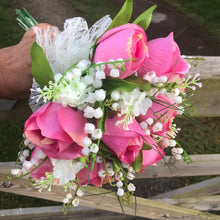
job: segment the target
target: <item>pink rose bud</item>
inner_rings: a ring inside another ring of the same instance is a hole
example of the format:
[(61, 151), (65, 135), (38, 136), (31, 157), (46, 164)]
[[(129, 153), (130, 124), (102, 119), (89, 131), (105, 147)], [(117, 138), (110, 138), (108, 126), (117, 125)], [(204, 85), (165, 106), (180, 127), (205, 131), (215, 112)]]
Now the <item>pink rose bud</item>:
[(138, 75), (143, 78), (146, 73), (153, 71), (155, 72), (157, 77), (166, 76), (168, 79), (172, 73), (172, 79), (176, 78), (182, 78), (184, 74), (188, 72), (189, 68), (189, 64), (181, 57), (179, 48), (175, 41), (173, 39), (173, 33), (171, 33), (165, 38), (159, 38), (149, 41), (147, 44), (149, 51), (149, 55), (148, 59), (145, 60), (143, 64), (138, 71)]
[(51, 102), (46, 104), (33, 113), (30, 117), (25, 124), (25, 130), (24, 132), (27, 139), (37, 146), (48, 156), (52, 158), (65, 160), (74, 159), (82, 156), (82, 141), (87, 135), (84, 130), (85, 125), (87, 121), (84, 117), (82, 111), (77, 111), (70, 107), (64, 107), (60, 104)]
[[(146, 45), (147, 39), (144, 30), (139, 26), (135, 24), (127, 24), (114, 28), (108, 31), (97, 41), (98, 45), (95, 52), (94, 59), (94, 63), (103, 62), (108, 62), (110, 59), (117, 60), (122, 58), (123, 60), (128, 59), (135, 59), (124, 63), (125, 71), (120, 71), (118, 76), (112, 72), (110, 68), (106, 65), (105, 73), (107, 77), (117, 77), (122, 79), (127, 77), (131, 75), (137, 71), (146, 59), (148, 55), (148, 49)], [(117, 67), (120, 70), (120, 65), (117, 65)]]

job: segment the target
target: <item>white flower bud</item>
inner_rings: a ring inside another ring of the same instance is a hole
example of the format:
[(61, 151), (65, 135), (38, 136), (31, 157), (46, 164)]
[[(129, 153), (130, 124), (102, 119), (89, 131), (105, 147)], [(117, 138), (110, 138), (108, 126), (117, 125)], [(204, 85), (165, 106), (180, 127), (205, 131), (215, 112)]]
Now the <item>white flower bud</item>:
[(86, 123), (84, 129), (85, 133), (92, 134), (90, 133), (94, 132), (95, 128), (95, 125), (91, 123)]
[(74, 78), (80, 78), (80, 77), (82, 73), (80, 69), (79, 68), (75, 68), (71, 70), (72, 72), (73, 79)]
[(132, 180), (135, 178), (134, 174), (130, 172), (128, 172), (127, 177), (127, 179)]
[(148, 124), (144, 121), (140, 122), (140, 125), (143, 130), (147, 129), (148, 128)]
[(150, 135), (150, 131), (151, 130), (147, 129), (143, 131), (145, 132), (145, 134), (149, 136)]
[(102, 80), (96, 79), (93, 84), (94, 87), (97, 88), (101, 88), (102, 86)]
[(153, 128), (153, 132), (157, 132), (162, 130), (163, 126), (162, 123), (158, 122), (153, 126), (152, 130)]
[(88, 68), (91, 64), (92, 63), (88, 60), (81, 60), (77, 65), (78, 68), (82, 71), (83, 71)]
[(106, 174), (105, 170), (102, 169), (98, 171), (98, 176), (102, 178), (103, 178), (107, 175)]
[(176, 160), (181, 160), (182, 158), (182, 156), (178, 154), (176, 154), (175, 157)]
[(18, 177), (21, 173), (21, 169), (11, 169), (11, 174), (17, 176), (18, 174)]
[(32, 143), (31, 142), (28, 146), (31, 150), (36, 146)]
[(90, 149), (88, 147), (84, 147), (82, 150), (82, 154), (85, 156), (88, 156), (90, 152)]
[(118, 181), (116, 184), (117, 187), (120, 188), (123, 186), (123, 182), (122, 181)]
[(88, 106), (84, 109), (84, 117), (89, 118), (93, 118), (94, 116), (94, 111), (95, 111), (92, 107)]
[(111, 77), (115, 78), (120, 76), (120, 73), (118, 69), (111, 69), (110, 74)]
[(170, 146), (172, 147), (176, 146), (176, 141), (174, 140), (170, 140)]
[(99, 149), (99, 148), (97, 144), (92, 144), (90, 147), (90, 152), (95, 153), (97, 153)]
[(175, 102), (178, 104), (182, 103), (182, 97), (181, 96), (177, 96), (175, 99)]
[(75, 198), (72, 202), (73, 207), (77, 207), (79, 204), (79, 199), (77, 198)]
[(86, 75), (84, 78), (86, 84), (90, 85), (94, 83), (94, 80), (92, 76), (90, 75)]
[[(107, 64), (108, 68), (111, 69), (115, 68), (114, 65), (115, 64)], [(113, 59), (111, 59), (107, 62), (115, 62), (115, 60)]]
[(96, 162), (98, 163), (102, 163), (103, 161), (103, 160), (102, 156), (98, 155), (96, 157)]
[(24, 161), (23, 166), (26, 170), (28, 170), (34, 165), (29, 161)]
[(28, 139), (25, 139), (24, 141), (24, 145), (27, 146), (31, 143)]
[(153, 123), (153, 119), (151, 118), (149, 118), (145, 121), (149, 124), (147, 125), (152, 125)]
[(71, 199), (73, 198), (72, 194), (70, 193), (69, 192), (66, 196), (66, 198)]
[(130, 183), (127, 188), (129, 192), (130, 191), (131, 192), (136, 190), (136, 187), (131, 183)]
[(117, 191), (117, 195), (119, 196), (123, 196), (124, 194), (124, 189), (120, 188), (118, 188)]
[(70, 201), (69, 200), (68, 198), (64, 198), (63, 201), (64, 204), (66, 204)]
[(112, 109), (116, 111), (118, 110), (119, 104), (120, 103), (113, 103), (112, 105)]
[(165, 83), (166, 83), (167, 79), (167, 77), (165, 76), (161, 76), (160, 78), (160, 82)]
[(96, 130), (92, 133), (92, 137), (95, 141), (97, 139), (101, 139), (102, 138), (102, 134), (101, 129), (94, 129)]
[(100, 107), (96, 109), (95, 109), (93, 114), (96, 119), (98, 119), (102, 117), (103, 116), (103, 112), (101, 108)]
[(96, 79), (105, 79), (106, 78), (105, 73), (104, 71), (100, 70), (99, 69), (96, 73)]
[(29, 150), (24, 150), (23, 152), (23, 156), (26, 157), (30, 156), (29, 155)]
[(119, 179), (123, 177), (123, 173), (120, 171), (115, 173), (115, 177)]
[(78, 195), (76, 196), (82, 197), (84, 194), (82, 190), (80, 189), (78, 189), (76, 193)]
[(19, 160), (22, 162), (24, 162), (26, 158), (27, 157), (24, 157), (23, 155), (19, 157)]
[(35, 156), (34, 154), (35, 159), (44, 159), (46, 157), (46, 153), (45, 155), (44, 152), (40, 150), (38, 150), (35, 154)]
[(120, 92), (118, 90), (114, 90), (111, 94), (111, 98), (116, 101), (119, 100), (120, 96)]
[(83, 148), (84, 147), (88, 147), (92, 144), (92, 140), (88, 137), (85, 137), (82, 141)]
[(96, 90), (94, 94), (96, 100), (99, 101), (103, 101), (105, 99), (106, 95), (106, 91), (102, 89), (98, 89), (100, 90)]

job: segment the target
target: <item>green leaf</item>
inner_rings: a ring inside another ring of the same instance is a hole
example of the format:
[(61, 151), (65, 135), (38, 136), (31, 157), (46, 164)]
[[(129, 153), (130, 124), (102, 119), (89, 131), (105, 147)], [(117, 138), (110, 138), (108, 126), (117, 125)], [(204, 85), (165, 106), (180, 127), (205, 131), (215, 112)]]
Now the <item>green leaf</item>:
[(155, 5), (153, 6), (144, 12), (137, 18), (136, 19), (133, 23), (138, 25), (142, 27), (144, 30), (148, 30), (147, 29), (150, 24), (152, 18), (152, 14), (153, 12), (157, 7), (157, 5)]
[(119, 172), (121, 169), (120, 170), (120, 165), (114, 160), (112, 160), (113, 166), (115, 172)]
[(142, 167), (143, 157), (143, 153), (141, 149), (138, 155), (135, 159), (133, 163), (131, 165), (135, 171), (136, 172), (137, 172), (141, 171)]
[(133, 9), (133, 0), (126, 0), (126, 1), (118, 13), (115, 17), (112, 22), (108, 28), (109, 31), (111, 29), (127, 23), (130, 21), (132, 15)]
[(128, 92), (134, 91), (133, 90), (138, 87), (138, 85), (132, 82), (130, 82), (117, 78), (108, 78), (103, 80), (103, 84), (102, 88), (107, 91), (107, 94), (111, 94), (114, 90), (118, 90)]
[(102, 102), (101, 106), (100, 106), (103, 112), (103, 116), (98, 120), (98, 128), (101, 129), (102, 133), (105, 133), (106, 129), (106, 120), (109, 114), (109, 108)]
[(34, 78), (36, 81), (41, 87), (41, 88), (48, 84), (50, 80), (51, 81), (54, 82), (54, 75), (49, 63), (46, 57), (42, 48), (35, 42), (34, 42), (31, 47), (31, 53), (32, 67), (32, 71)]
[(131, 75), (133, 76), (129, 76), (128, 78), (125, 78), (126, 81), (137, 84), (140, 89), (146, 91), (150, 91), (151, 89), (151, 85), (148, 81), (134, 75)]
[(152, 148), (153, 147), (145, 143), (143, 143), (142, 151), (143, 150), (151, 150)]

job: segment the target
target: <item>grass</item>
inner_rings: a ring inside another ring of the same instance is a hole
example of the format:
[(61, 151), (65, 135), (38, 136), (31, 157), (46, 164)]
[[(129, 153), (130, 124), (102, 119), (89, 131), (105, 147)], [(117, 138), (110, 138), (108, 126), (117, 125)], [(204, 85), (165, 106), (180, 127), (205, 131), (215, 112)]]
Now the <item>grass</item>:
[(220, 1), (218, 0), (183, 0), (174, 0), (176, 1), (170, 0), (162, 0), (165, 2), (176, 8), (177, 10), (181, 12), (193, 22), (202, 26), (208, 31), (209, 31), (216, 40), (220, 40), (220, 22), (219, 24), (220, 18), (220, 11), (219, 13), (220, 7)]
[[(219, 136), (214, 135), (203, 129), (200, 124), (193, 123), (193, 122), (179, 117), (176, 121), (177, 125), (183, 129), (177, 138), (177, 139), (188, 153), (191, 154), (220, 153), (220, 141)], [(0, 124), (0, 161), (12, 161), (16, 160), (18, 151), (18, 145), (22, 138), (24, 121), (2, 121)], [(196, 16), (194, 20), (204, 23), (205, 28), (209, 21), (209, 28), (214, 30), (219, 31), (219, 25), (210, 23), (215, 20), (217, 7), (219, 6), (220, 2), (211, 0), (191, 1), (185, 0), (183, 5), (181, 0), (176, 0), (177, 4), (184, 6), (181, 10), (189, 11), (191, 13), (187, 16)], [(21, 38), (24, 32), (23, 31), (12, 17), (12, 10), (5, 0), (0, 0), (0, 24), (1, 28), (0, 43), (0, 48), (16, 44)], [(89, 20), (92, 24), (106, 14), (110, 14), (112, 19), (119, 9), (114, 6), (111, 1), (95, 0), (92, 1), (88, 0), (72, 0), (76, 10), (81, 11), (82, 16)], [(33, 198), (25, 197), (7, 193), (0, 192), (0, 209), (26, 207), (47, 206), (61, 204), (59, 203)], [(220, 135), (220, 118), (200, 118), (199, 120), (203, 122), (206, 126), (213, 130), (214, 133)], [(183, 179), (189, 184), (196, 179), (192, 178)], [(191, 6), (194, 4), (200, 4), (204, 1), (203, 5), (212, 3), (211, 5), (199, 6)], [(199, 176), (196, 180), (197, 181), (203, 180)], [(205, 6), (205, 11), (201, 9)], [(219, 16), (217, 20), (220, 20)], [(170, 0), (163, 0), (168, 1)]]
[(12, 10), (8, 3), (4, 0), (0, 0), (0, 25), (1, 29), (0, 40), (0, 48), (7, 47), (18, 43), (22, 37), (24, 32), (20, 27), (12, 16)]
[(111, 1), (95, 0), (91, 1), (92, 0), (79, 0), (81, 1), (76, 0), (72, 0), (75, 10), (76, 10), (80, 13), (82, 17), (86, 18), (86, 19), (90, 25), (92, 24), (104, 16), (108, 14), (112, 17), (113, 19), (119, 10)]

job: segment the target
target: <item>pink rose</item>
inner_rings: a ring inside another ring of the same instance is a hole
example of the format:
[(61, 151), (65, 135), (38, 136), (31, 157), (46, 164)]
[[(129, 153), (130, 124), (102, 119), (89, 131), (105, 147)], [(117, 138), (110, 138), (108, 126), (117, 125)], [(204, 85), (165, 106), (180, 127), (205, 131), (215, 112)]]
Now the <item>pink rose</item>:
[(113, 151), (122, 162), (129, 164), (131, 164), (139, 153), (143, 145), (143, 136), (146, 136), (142, 129), (139, 125), (135, 119), (128, 125), (129, 130), (128, 128), (127, 130), (123, 129), (123, 123), (121, 126), (117, 126), (114, 124), (118, 121), (122, 120), (125, 116), (126, 115), (122, 115), (121, 117), (116, 116), (112, 118), (107, 118), (106, 123), (106, 132), (107, 133), (103, 134), (102, 140), (106, 145), (107, 147)]
[[(139, 26), (135, 24), (127, 24), (114, 28), (108, 31), (97, 41), (98, 45), (95, 51), (94, 58), (94, 63), (101, 62), (106, 62), (112, 59), (117, 60), (118, 58), (127, 59), (135, 59), (124, 63), (125, 67), (125, 72), (120, 71), (120, 75), (121, 76), (117, 77), (122, 79), (127, 77), (131, 75), (137, 71), (143, 63), (147, 57), (148, 53), (148, 49), (146, 45), (147, 39), (144, 30)], [(111, 77), (110, 75), (110, 71), (106, 66), (107, 73), (107, 77)]]
[(158, 145), (155, 140), (151, 137), (150, 136), (146, 136), (145, 138), (145, 142), (153, 148), (150, 150), (143, 150), (143, 157), (142, 168), (141, 172), (149, 165), (155, 164), (163, 158), (165, 154), (163, 150), (164, 147), (162, 146), (158, 146)]
[[(162, 95), (159, 95), (155, 97), (158, 100), (153, 100), (152, 106), (149, 108), (146, 114), (147, 115), (141, 115), (136, 119), (140, 122), (147, 120), (148, 118), (152, 118), (154, 122), (149, 128), (149, 129), (152, 135), (153, 134), (160, 135), (161, 137), (165, 137), (167, 132), (170, 132), (171, 125), (177, 113), (176, 108), (175, 110), (176, 106), (175, 103), (167, 97)], [(162, 129), (159, 129), (158, 131), (154, 130), (157, 128), (155, 127), (157, 123), (161, 123), (162, 125)]]
[(65, 160), (74, 159), (84, 155), (81, 154), (82, 148), (82, 140), (88, 135), (84, 133), (84, 128), (86, 121), (81, 111), (77, 111), (70, 107), (64, 107), (60, 104), (51, 102), (46, 104), (33, 113), (30, 117), (26, 122), (24, 132), (27, 139), (37, 146), (48, 156), (52, 158)]
[[(88, 184), (88, 183), (93, 185), (97, 187), (102, 187), (103, 181), (103, 180), (108, 178), (107, 177), (105, 174), (104, 177), (100, 177), (99, 175), (99, 171), (103, 170), (105, 173), (105, 167), (103, 162), (101, 163), (96, 163), (96, 161), (94, 167), (92, 171), (89, 171), (87, 167), (86, 169), (85, 167), (81, 170), (79, 171), (78, 175), (78, 179), (77, 184), (82, 185)], [(89, 166), (91, 165), (87, 163), (88, 167)], [(89, 183), (88, 180), (88, 175), (89, 177)]]
[(163, 76), (167, 76), (169, 79), (169, 77), (172, 72), (172, 79), (179, 76), (181, 79), (183, 76), (183, 74), (187, 73), (189, 69), (189, 65), (188, 64), (180, 55), (180, 51), (178, 45), (174, 42), (173, 37), (173, 33), (171, 33), (165, 38), (160, 38), (152, 40), (147, 43), (147, 46), (149, 50), (149, 57), (145, 61), (138, 71), (138, 76), (142, 77), (148, 72), (154, 71), (156, 73), (157, 77)]

